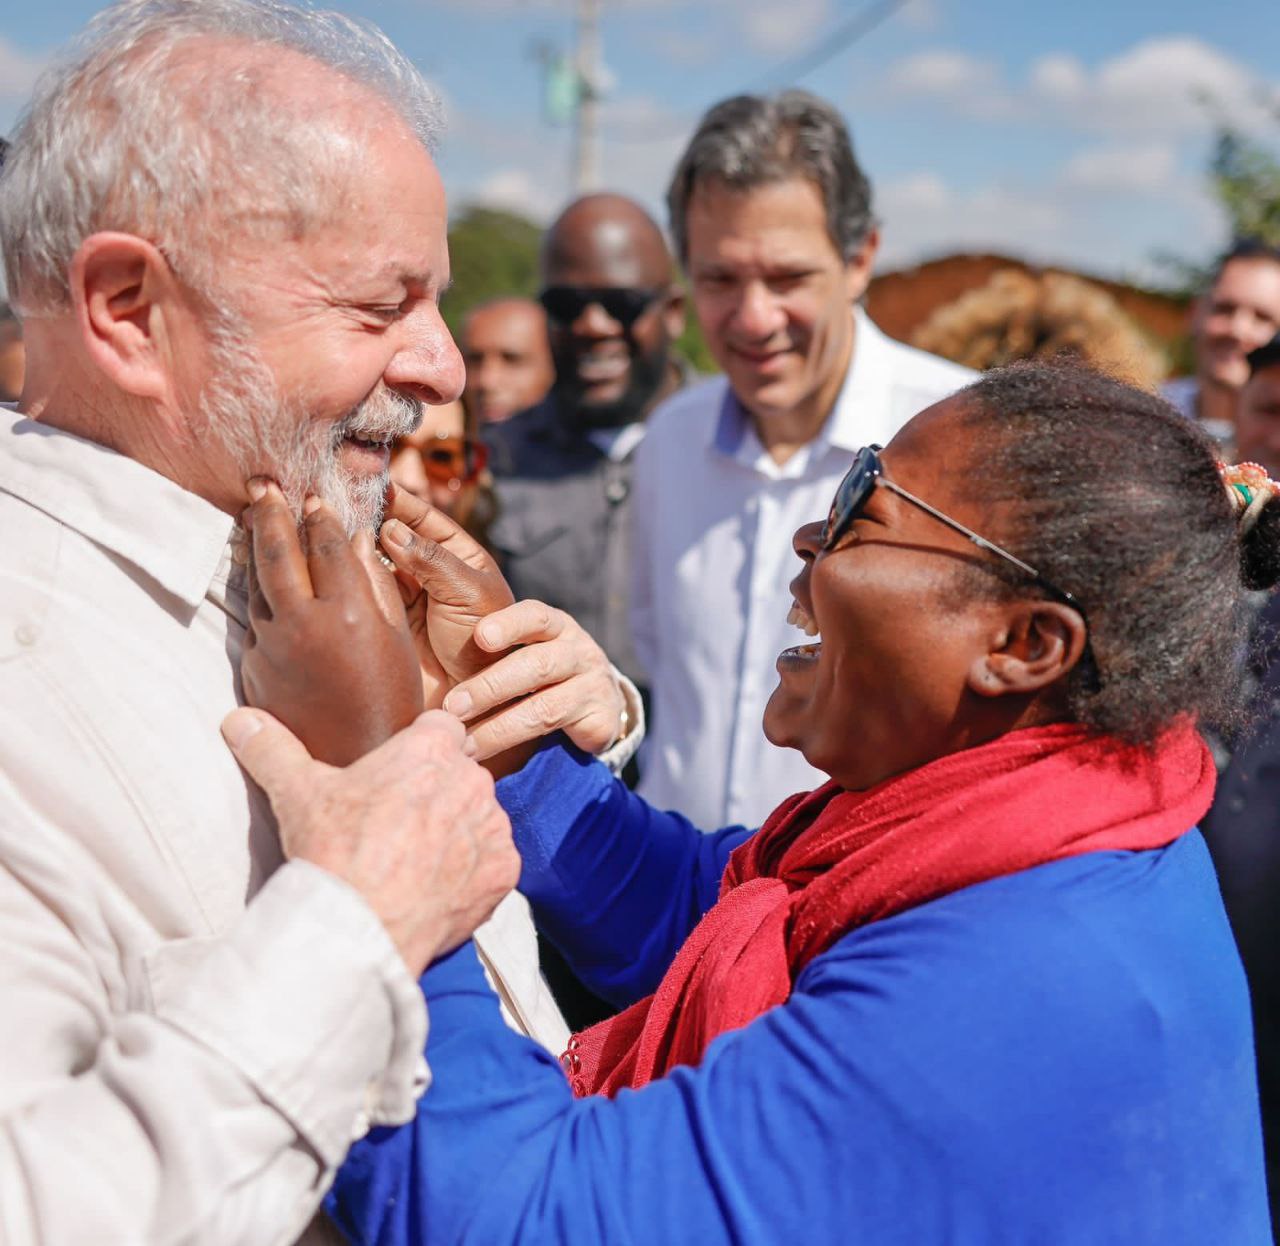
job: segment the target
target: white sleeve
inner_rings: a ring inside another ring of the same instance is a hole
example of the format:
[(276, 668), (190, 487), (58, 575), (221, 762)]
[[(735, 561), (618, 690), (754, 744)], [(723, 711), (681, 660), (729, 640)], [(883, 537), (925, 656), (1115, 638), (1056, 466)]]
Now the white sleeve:
[(276, 873), (229, 931), (219, 937), (159, 942), (131, 966), (112, 940), (111, 902), (97, 864), (68, 839), (52, 852), (49, 838), (21, 818), (19, 799), (0, 777), (0, 1240), (8, 1246), (116, 1243), (282, 1244), (294, 1241), (311, 1218), (351, 1142), (375, 1123), (397, 1123), (411, 1117), (426, 1080), (422, 1054), (427, 1019), (421, 995), (377, 919), (353, 889), (313, 866), (291, 862)]
[(633, 647), (651, 688), (655, 684), (658, 665), (658, 639), (654, 615), (649, 527), (657, 513), (656, 508), (660, 503), (656, 493), (654, 457), (656, 453), (656, 434), (651, 430), (637, 449), (634, 463), (631, 499), (631, 577), (629, 607), (629, 618)]

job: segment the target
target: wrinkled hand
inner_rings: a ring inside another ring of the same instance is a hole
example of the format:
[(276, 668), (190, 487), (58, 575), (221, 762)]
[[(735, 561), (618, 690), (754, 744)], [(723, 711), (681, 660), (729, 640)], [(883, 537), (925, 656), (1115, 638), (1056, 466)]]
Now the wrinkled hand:
[(236, 709), (223, 722), (223, 733), (238, 761), (271, 800), (286, 857), (310, 861), (353, 886), (377, 914), (415, 978), (434, 959), (458, 946), (474, 932), (519, 880), (520, 864), (506, 816), (495, 799), (492, 777), (462, 752), (463, 730), (457, 720), (441, 712), (428, 712), (349, 768), (337, 769), (312, 759), (301, 741), (269, 715), (250, 709)]
[(596, 642), (566, 613), (535, 600), (525, 600), (490, 615), (476, 628), (475, 644), (486, 653), (506, 653), (476, 675), (458, 685), (447, 695), (444, 708), (468, 724), (478, 757), (483, 760), (560, 729), (579, 747), (590, 754), (602, 751), (617, 739), (626, 701), (613, 668)]
[(427, 680), (427, 705), (438, 706), (451, 685), (471, 677), (493, 661), (493, 655), (475, 644), (475, 627), (484, 618), (514, 602), (513, 594), (492, 556), (462, 528), (429, 503), (393, 486), (388, 499), (388, 519), (380, 531), (382, 547), (397, 567), (405, 608)]
[(251, 628), (246, 640), (241, 669), (246, 701), (267, 710), (294, 732), (314, 757), (334, 765), (347, 765), (414, 721), (424, 708), (424, 689), (417, 651), (390, 575), (376, 559), (370, 533), (349, 540), (332, 509), (310, 501), (304, 520), (305, 552), (288, 505), (275, 485), (266, 485), (249, 509), (253, 554), (249, 607)]

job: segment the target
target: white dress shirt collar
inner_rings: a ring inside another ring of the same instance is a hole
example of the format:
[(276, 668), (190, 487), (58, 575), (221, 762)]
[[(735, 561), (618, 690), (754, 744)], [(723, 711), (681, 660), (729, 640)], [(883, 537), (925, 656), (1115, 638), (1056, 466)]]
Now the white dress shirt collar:
[(0, 458), (0, 487), (136, 567), (165, 591), (194, 609), (208, 596), (217, 577), (225, 584), (230, 572), (229, 540), (236, 525), (233, 517), (142, 464), (79, 436), (35, 422), (7, 409), (0, 412), (5, 448)]
[(711, 448), (768, 477), (778, 479), (798, 478), (806, 473), (810, 461), (816, 461), (832, 446), (852, 453), (863, 446), (869, 413), (884, 410), (889, 407), (889, 396), (897, 379), (894, 350), (897, 346), (873, 323), (860, 305), (852, 308), (854, 331), (852, 356), (832, 410), (816, 436), (783, 464), (777, 465), (761, 444), (748, 414), (729, 387), (725, 391), (718, 420), (713, 425)]

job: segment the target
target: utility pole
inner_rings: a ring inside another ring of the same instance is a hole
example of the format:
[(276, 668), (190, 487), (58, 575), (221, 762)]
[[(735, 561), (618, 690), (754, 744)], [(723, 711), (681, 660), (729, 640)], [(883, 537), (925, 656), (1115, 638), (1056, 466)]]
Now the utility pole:
[(578, 103), (574, 113), (573, 164), (572, 177), (575, 194), (579, 195), (598, 189), (600, 185), (599, 106), (602, 89), (602, 65), (599, 23), (600, 0), (577, 0), (576, 41), (575, 57), (578, 82)]

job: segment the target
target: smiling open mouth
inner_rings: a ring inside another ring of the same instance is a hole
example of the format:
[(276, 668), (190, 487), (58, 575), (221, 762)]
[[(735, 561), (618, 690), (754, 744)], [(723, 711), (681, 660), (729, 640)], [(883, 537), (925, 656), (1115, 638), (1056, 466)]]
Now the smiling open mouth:
[(817, 659), (821, 651), (822, 644), (817, 623), (809, 613), (798, 602), (793, 600), (787, 620), (791, 624), (801, 629), (808, 636), (814, 638), (810, 643), (789, 647), (780, 654), (780, 658), (803, 660)]

